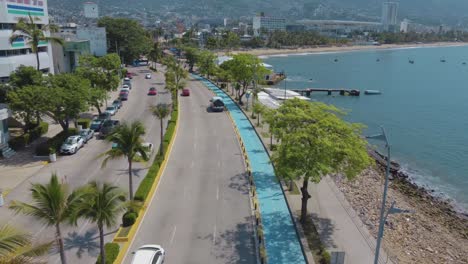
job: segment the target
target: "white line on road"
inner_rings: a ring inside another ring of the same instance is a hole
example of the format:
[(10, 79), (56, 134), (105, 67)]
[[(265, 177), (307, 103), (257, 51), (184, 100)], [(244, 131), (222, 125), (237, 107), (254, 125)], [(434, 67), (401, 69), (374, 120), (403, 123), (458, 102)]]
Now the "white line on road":
[(194, 162), (195, 163), (193, 159), (191, 163), (191, 168), (195, 167), (194, 166)]
[(216, 225), (214, 225), (213, 238), (213, 244), (216, 244)]
[(175, 237), (176, 231), (176, 227), (175, 225), (171, 236), (170, 243), (171, 244), (172, 244)]
[(216, 200), (219, 200), (219, 186), (217, 186), (216, 195)]
[(221, 161), (218, 161), (218, 167), (221, 168)]
[(219, 143), (218, 144), (217, 142), (216, 147), (218, 153), (220, 149), (219, 148)]

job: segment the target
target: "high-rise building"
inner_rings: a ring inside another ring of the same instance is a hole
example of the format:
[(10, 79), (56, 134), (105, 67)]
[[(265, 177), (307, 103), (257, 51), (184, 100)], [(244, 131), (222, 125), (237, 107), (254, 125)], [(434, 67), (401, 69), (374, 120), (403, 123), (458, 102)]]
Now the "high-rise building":
[(397, 24), (398, 3), (396, 2), (384, 2), (382, 6), (382, 21), (383, 29), (386, 31), (395, 31)]
[(253, 29), (255, 37), (260, 35), (262, 30), (265, 30), (270, 32), (273, 31), (285, 31), (286, 29), (286, 21), (284, 18), (274, 17), (268, 17), (261, 13), (253, 18)]
[[(24, 39), (18, 38), (10, 44), (10, 38), (14, 32), (13, 30), (14, 26), (18, 21), (18, 19), (23, 18), (27, 19), (29, 14), (34, 17), (35, 23), (40, 25), (44, 25), (49, 23), (47, 0), (28, 1), (20, 0), (10, 0), (8, 1), (0, 0), (0, 83), (8, 81), (9, 75), (21, 65), (37, 67), (36, 56), (31, 50), (31, 48)], [(53, 73), (51, 44), (46, 42), (39, 42), (38, 52), (39, 58), (40, 70), (46, 73)], [(46, 36), (51, 33), (45, 32)]]
[(84, 10), (84, 16), (87, 18), (97, 18), (99, 17), (98, 6), (96, 3), (92, 2), (86, 2), (83, 4)]

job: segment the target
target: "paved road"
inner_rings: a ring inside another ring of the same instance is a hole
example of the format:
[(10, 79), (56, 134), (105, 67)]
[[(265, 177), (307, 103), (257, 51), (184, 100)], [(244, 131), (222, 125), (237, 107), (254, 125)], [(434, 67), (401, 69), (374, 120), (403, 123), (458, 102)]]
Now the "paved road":
[(180, 97), (181, 108), (179, 128), (173, 149), (157, 190), (125, 259), (124, 263), (130, 263), (133, 251), (143, 244), (161, 244), (166, 251), (166, 264), (178, 263), (182, 264), (191, 263), (255, 263), (255, 252), (253, 242), (253, 233), (250, 218), (250, 210), (247, 181), (244, 173), (245, 169), (239, 144), (228, 116), (223, 113), (209, 113), (207, 109), (212, 94), (198, 82), (192, 81), (188, 83), (192, 93), (189, 97)]
[[(107, 181), (118, 185), (128, 191), (127, 162), (123, 159), (110, 161), (105, 169), (101, 169), (102, 158), (98, 160), (97, 156), (110, 148), (110, 143), (103, 140), (93, 139), (75, 155), (59, 157), (57, 162), (44, 167), (36, 174), (25, 181), (9, 193), (6, 203), (12, 200), (30, 201), (30, 183), (45, 183), (49, 181), (51, 173), (55, 172), (73, 188), (80, 186), (92, 180)], [(145, 141), (154, 143), (157, 151), (159, 144), (159, 121), (151, 115), (148, 109), (149, 105), (161, 102), (170, 102), (170, 93), (160, 94), (154, 97), (146, 96), (149, 86), (156, 86), (159, 92), (164, 92), (163, 73), (153, 74), (153, 79), (145, 80), (144, 75), (148, 70), (143, 67), (130, 68), (129, 70), (138, 74), (133, 80), (133, 88), (130, 93), (129, 99), (122, 107), (114, 118), (123, 121), (141, 120), (145, 125), (147, 133), (145, 137)], [(68, 263), (94, 263), (99, 251), (99, 241), (97, 229), (93, 224), (81, 221), (77, 227), (63, 226), (63, 233), (67, 250)], [(9, 223), (22, 228), (33, 234), (38, 238), (46, 240), (54, 238), (54, 229), (44, 227), (41, 222), (22, 215), (13, 216), (13, 212), (2, 206), (0, 210), (0, 223)], [(146, 174), (148, 164), (144, 163), (134, 165), (134, 190)], [(60, 263), (58, 254), (52, 254), (49, 259), (49, 263)], [(118, 92), (114, 92), (110, 98), (109, 103), (117, 96)], [(109, 234), (105, 239), (112, 240), (114, 234)], [(108, 232), (116, 231), (117, 226)]]

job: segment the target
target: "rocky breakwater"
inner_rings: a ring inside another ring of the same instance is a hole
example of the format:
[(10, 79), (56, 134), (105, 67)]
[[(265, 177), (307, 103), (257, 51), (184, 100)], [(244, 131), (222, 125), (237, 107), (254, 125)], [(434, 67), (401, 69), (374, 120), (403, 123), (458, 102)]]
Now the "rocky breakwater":
[[(431, 191), (418, 186), (410, 181), (408, 175), (399, 169), (399, 165), (393, 162), (393, 166), (387, 201), (387, 207), (394, 200), (398, 208), (414, 210), (414, 214), (403, 214), (389, 215), (386, 224), (383, 244), (390, 256), (399, 263), (468, 263), (468, 215), (455, 211), (450, 202), (433, 196)], [(362, 221), (374, 237), (377, 237), (379, 218), (384, 180), (386, 160), (380, 154), (380, 159), (371, 154), (375, 159), (377, 165), (364, 171), (356, 180), (348, 181), (341, 177), (334, 177), (337, 185), (358, 214)]]

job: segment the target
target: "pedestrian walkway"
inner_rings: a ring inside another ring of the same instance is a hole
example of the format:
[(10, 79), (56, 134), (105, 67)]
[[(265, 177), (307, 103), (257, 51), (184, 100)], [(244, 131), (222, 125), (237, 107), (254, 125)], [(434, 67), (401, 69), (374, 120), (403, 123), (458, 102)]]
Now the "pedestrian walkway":
[(197, 75), (193, 75), (194, 78), (200, 81), (219, 96), (223, 98), (224, 102), (232, 117), (239, 131), (245, 146), (250, 163), (259, 202), (264, 232), (267, 261), (270, 264), (281, 264), (285, 263), (292, 264), (306, 263), (299, 240), (288, 205), (280, 184), (275, 174), (269, 158), (268, 154), (254, 128), (248, 119), (231, 98), (215, 85), (209, 81)]

